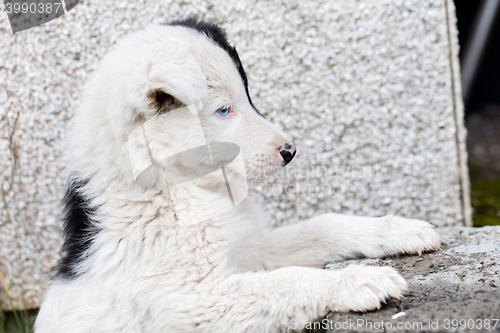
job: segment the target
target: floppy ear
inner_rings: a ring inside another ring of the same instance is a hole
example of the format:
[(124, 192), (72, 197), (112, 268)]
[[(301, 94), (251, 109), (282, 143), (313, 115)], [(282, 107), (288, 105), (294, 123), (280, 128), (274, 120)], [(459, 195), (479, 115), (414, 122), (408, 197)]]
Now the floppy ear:
[(181, 59), (177, 59), (171, 62), (163, 61), (152, 65), (149, 75), (146, 91), (146, 95), (150, 103), (150, 107), (156, 111), (162, 113), (186, 105), (195, 104), (198, 110), (202, 108), (207, 96), (207, 87), (206, 78), (202, 71), (200, 66), (192, 55), (187, 55)]

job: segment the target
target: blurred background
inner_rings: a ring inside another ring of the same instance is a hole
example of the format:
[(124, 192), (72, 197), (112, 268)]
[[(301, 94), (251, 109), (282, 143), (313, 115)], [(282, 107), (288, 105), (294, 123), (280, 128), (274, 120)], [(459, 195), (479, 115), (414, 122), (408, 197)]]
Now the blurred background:
[(462, 89), (465, 107), (465, 124), (468, 131), (467, 144), (471, 185), (471, 200), (474, 211), (473, 220), (475, 226), (492, 225), (500, 225), (500, 7), (500, 0), (485, 0), (481, 1), (465, 0), (455, 0), (457, 19), (457, 26), (459, 31), (460, 57), (462, 76)]

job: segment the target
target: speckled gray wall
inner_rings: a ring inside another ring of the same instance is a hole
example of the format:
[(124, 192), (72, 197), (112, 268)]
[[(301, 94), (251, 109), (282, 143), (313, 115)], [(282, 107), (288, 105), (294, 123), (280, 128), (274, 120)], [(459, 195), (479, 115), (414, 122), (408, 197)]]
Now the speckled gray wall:
[[(470, 221), (466, 159), (457, 57), (457, 45), (454, 10), (451, 0), (295, 1), (185, 1), (110, 1), (84, 0), (65, 16), (30, 30), (12, 34), (4, 7), (0, 5), (0, 178), (2, 189), (0, 208), (0, 266), (18, 306), (31, 307), (38, 306), (52, 267), (56, 262), (60, 245), (60, 201), (64, 179), (61, 154), (66, 134), (66, 122), (81, 101), (81, 87), (103, 56), (120, 37), (154, 22), (160, 23), (191, 14), (202, 15), (221, 23), (236, 46), (248, 73), (250, 90), (256, 105), (265, 115), (293, 138), (299, 152), (295, 160), (280, 174), (267, 182), (251, 185), (278, 224), (292, 223), (325, 212), (371, 215), (396, 214), (428, 220), (439, 226), (460, 225)], [(8, 308), (5, 294), (1, 290), (2, 308)]]

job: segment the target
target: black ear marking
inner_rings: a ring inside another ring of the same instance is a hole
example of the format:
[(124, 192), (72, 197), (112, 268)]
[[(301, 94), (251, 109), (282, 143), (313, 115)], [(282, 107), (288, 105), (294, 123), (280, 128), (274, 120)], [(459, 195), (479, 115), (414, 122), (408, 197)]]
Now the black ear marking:
[(180, 101), (173, 96), (160, 90), (154, 90), (148, 96), (157, 111), (157, 114), (161, 114), (185, 106), (185, 104)]

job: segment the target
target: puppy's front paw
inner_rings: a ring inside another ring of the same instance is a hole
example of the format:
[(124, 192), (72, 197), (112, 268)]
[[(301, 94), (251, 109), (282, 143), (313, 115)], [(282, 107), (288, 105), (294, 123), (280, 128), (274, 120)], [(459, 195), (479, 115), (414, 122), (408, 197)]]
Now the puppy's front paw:
[(341, 276), (340, 283), (335, 288), (335, 303), (331, 309), (335, 311), (369, 311), (379, 309), (384, 302), (391, 298), (399, 299), (404, 293), (408, 291), (408, 286), (405, 280), (392, 267), (382, 267), (360, 266), (353, 265), (348, 267), (340, 272)]
[(410, 254), (421, 254), (426, 251), (433, 251), (438, 249), (441, 245), (439, 236), (430, 223), (424, 221), (413, 219), (408, 219), (392, 216), (390, 223), (388, 235), (388, 242), (391, 248), (388, 252), (392, 252), (391, 254), (403, 253)]

